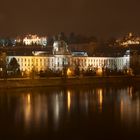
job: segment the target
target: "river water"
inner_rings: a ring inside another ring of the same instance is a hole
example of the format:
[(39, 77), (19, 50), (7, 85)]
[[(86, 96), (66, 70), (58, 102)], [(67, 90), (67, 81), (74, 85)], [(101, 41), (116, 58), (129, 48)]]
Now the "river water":
[(140, 139), (140, 88), (132, 86), (120, 86), (116, 87), (110, 86), (107, 87), (103, 86), (82, 86), (74, 87), (61, 87), (44, 88), (26, 89), (22, 89), (0, 90), (0, 139), (3, 140), (7, 139), (22, 140), (30, 139), (32, 140), (36, 139), (43, 140), (45, 139), (50, 140), (86, 140), (93, 139), (97, 140), (104, 139), (110, 140), (129, 139)]

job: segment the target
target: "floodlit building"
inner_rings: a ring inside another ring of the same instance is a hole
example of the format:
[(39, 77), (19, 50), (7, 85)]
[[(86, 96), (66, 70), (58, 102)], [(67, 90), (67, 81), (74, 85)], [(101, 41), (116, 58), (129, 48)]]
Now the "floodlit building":
[(126, 47), (131, 46), (140, 45), (140, 37), (139, 36), (135, 36), (131, 33), (129, 33), (129, 34), (122, 38), (115, 41), (121, 46)]
[(68, 47), (67, 43), (61, 40), (59, 40), (54, 42), (52, 52), (51, 54), (43, 51), (32, 52), (31, 54), (22, 55), (15, 54), (17, 55), (8, 55), (7, 58), (7, 62), (8, 64), (13, 57), (16, 58), (20, 66), (20, 70), (24, 72), (30, 72), (33, 70), (38, 71), (36, 72), (43, 71), (44, 71), (48, 69), (54, 70), (52, 71), (63, 70), (64, 68), (68, 68), (72, 70), (73, 70), (78, 66), (80, 71), (90, 69), (100, 69), (105, 68), (121, 70), (130, 68), (130, 54), (129, 50), (121, 57), (89, 57), (87, 53), (83, 51), (77, 52), (71, 52)]
[(32, 45), (37, 45), (46, 46), (47, 44), (47, 37), (39, 37), (39, 36), (35, 34), (36, 35), (29, 34), (23, 37), (18, 37), (15, 39), (16, 43), (23, 43), (21, 44), (29, 46)]

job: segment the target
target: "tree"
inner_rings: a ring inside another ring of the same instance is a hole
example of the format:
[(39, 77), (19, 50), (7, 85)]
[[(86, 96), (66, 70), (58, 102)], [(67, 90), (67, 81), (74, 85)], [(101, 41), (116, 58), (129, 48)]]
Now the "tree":
[(77, 62), (76, 61), (74, 62), (75, 68), (74, 72), (76, 76), (80, 76), (80, 65), (79, 58)]
[(68, 38), (68, 43), (71, 44), (75, 44), (76, 40), (76, 37), (74, 32), (71, 32)]
[(0, 77), (4, 77), (5, 79), (6, 75), (6, 53), (2, 52), (4, 53), (0, 53)]
[(20, 66), (17, 61), (16, 58), (13, 57), (10, 61), (8, 65), (8, 70), (12, 71), (14, 75), (19, 71), (19, 68)]
[(68, 39), (64, 32), (61, 32), (58, 36), (59, 39), (62, 40), (63, 40), (67, 42), (68, 40)]

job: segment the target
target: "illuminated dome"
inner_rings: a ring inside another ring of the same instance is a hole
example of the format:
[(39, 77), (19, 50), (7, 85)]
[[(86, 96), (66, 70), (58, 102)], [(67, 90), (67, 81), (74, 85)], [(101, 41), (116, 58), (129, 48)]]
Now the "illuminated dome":
[(58, 41), (54, 41), (53, 46), (53, 54), (64, 54), (69, 53), (68, 46), (66, 42), (62, 40), (56, 40)]

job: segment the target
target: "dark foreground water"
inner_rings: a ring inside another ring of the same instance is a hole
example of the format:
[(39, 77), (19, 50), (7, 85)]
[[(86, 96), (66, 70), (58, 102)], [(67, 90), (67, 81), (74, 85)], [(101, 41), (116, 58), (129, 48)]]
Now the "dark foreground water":
[(91, 139), (95, 140), (108, 139), (116, 140), (123, 139), (131, 139), (135, 140), (140, 138), (140, 88), (131, 86), (117, 87), (94, 87), (88, 86), (82, 87), (77, 87), (53, 88), (20, 89), (4, 90), (0, 90), (0, 140), (10, 139), (19, 140), (24, 140), (29, 139), (33, 140), (37, 139), (42, 140), (46, 139), (49, 140), (87, 140)]

